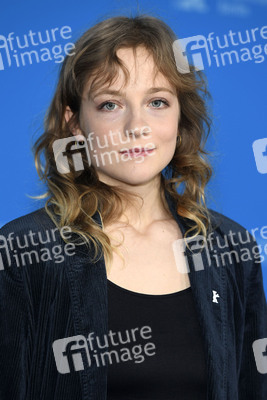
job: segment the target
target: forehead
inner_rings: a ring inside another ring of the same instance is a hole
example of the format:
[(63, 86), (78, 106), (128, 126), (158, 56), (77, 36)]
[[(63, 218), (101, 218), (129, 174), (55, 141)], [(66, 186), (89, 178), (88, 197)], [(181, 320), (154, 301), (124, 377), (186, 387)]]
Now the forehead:
[(124, 71), (118, 65), (115, 79), (107, 83), (103, 83), (103, 79), (98, 75), (89, 78), (85, 88), (85, 90), (91, 94), (96, 92), (101, 89), (106, 88), (110, 88), (118, 90), (125, 89), (131, 89), (146, 90), (154, 86), (163, 86), (172, 90), (172, 86), (168, 80), (158, 69), (151, 54), (143, 47), (137, 47), (136, 52), (131, 48), (122, 48), (117, 51), (117, 57), (122, 61), (129, 73), (129, 80), (126, 79)]

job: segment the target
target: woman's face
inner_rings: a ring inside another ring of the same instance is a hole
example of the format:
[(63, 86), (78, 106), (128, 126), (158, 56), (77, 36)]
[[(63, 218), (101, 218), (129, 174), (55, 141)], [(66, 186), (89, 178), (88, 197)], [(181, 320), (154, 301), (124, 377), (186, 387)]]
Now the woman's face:
[[(91, 159), (91, 164), (95, 166), (100, 180), (110, 185), (142, 185), (158, 179), (162, 170), (166, 167), (171, 160), (175, 151), (180, 113), (180, 107), (175, 90), (160, 72), (153, 81), (154, 60), (144, 48), (138, 47), (135, 59), (132, 48), (119, 49), (117, 55), (124, 62), (130, 73), (130, 79), (127, 85), (123, 87), (124, 77), (122, 69), (115, 83), (108, 87), (102, 87), (88, 94), (91, 82), (89, 81), (83, 93), (80, 114), (80, 125), (87, 140)], [(82, 133), (78, 129), (77, 133)]]

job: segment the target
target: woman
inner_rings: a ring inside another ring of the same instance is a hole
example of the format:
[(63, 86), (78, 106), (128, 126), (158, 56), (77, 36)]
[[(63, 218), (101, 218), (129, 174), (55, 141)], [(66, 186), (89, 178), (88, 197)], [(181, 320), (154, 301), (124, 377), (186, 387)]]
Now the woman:
[[(255, 241), (240, 225), (205, 207), (205, 188), (213, 172), (207, 160), (204, 146), (210, 125), (205, 99), (208, 93), (202, 75), (192, 67), (189, 73), (182, 74), (176, 66), (173, 42), (177, 39), (170, 28), (158, 19), (148, 16), (139, 16), (134, 18), (117, 17), (102, 21), (84, 33), (75, 45), (75, 54), (66, 58), (62, 66), (55, 94), (46, 117), (44, 133), (35, 145), (36, 166), (42, 179), (47, 185), (46, 207), (9, 223), (1, 229), (3, 270), (0, 279), (1, 307), (1, 399), (232, 399), (265, 399), (267, 392), (266, 376), (258, 372), (252, 348), (254, 341), (267, 337), (267, 312), (260, 265), (255, 254)], [(235, 233), (240, 240), (230, 241), (230, 232)], [(40, 161), (44, 154), (44, 167)]]

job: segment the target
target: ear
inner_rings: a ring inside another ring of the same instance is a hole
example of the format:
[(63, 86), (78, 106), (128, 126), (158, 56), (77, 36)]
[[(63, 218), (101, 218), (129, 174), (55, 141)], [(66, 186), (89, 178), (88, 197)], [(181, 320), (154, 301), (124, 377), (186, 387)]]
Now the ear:
[(68, 123), (70, 119), (73, 114), (69, 106), (66, 106), (65, 115), (65, 119), (67, 124)]
[[(68, 123), (71, 118), (73, 114), (73, 113), (70, 108), (69, 106), (66, 106), (65, 114), (64, 115), (66, 123), (68, 124)], [(81, 135), (82, 132), (81, 131), (79, 127), (70, 127), (70, 129), (73, 135)]]

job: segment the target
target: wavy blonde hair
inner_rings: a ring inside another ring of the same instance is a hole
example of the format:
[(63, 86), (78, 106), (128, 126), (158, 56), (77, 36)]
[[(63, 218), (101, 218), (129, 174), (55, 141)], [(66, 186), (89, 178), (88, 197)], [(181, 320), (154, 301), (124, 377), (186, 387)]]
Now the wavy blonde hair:
[[(52, 147), (55, 140), (70, 137), (73, 127), (79, 125), (79, 114), (83, 90), (89, 79), (93, 77), (92, 84), (94, 88), (111, 83), (117, 78), (120, 67), (125, 75), (125, 83), (129, 78), (129, 71), (115, 53), (121, 48), (132, 48), (135, 53), (138, 46), (143, 46), (153, 57), (156, 69), (163, 74), (176, 89), (181, 109), (181, 113), (178, 130), (181, 137), (181, 143), (176, 146), (175, 153), (165, 172), (161, 174), (161, 192), (163, 203), (167, 207), (164, 191), (168, 192), (174, 200), (177, 214), (190, 220), (192, 224), (186, 235), (192, 230), (197, 234), (206, 235), (210, 224), (210, 216), (205, 201), (205, 188), (212, 174), (212, 169), (208, 162), (204, 148), (210, 130), (211, 120), (207, 108), (206, 98), (210, 97), (203, 74), (191, 66), (189, 73), (182, 74), (177, 70), (172, 45), (177, 38), (173, 31), (160, 19), (145, 14), (130, 18), (123, 16), (113, 17), (100, 22), (85, 32), (75, 44), (75, 54), (65, 58), (61, 68), (55, 94), (45, 116), (44, 132), (34, 144), (35, 162), (38, 174), (47, 187), (47, 192), (39, 198), (47, 198), (45, 207), (49, 215), (58, 227), (68, 225), (77, 235), (95, 248), (95, 260), (103, 252), (109, 269), (112, 259), (112, 254), (115, 249), (109, 237), (92, 217), (98, 211), (104, 225), (116, 220), (123, 214), (125, 199), (129, 200), (129, 194), (120, 188), (111, 187), (99, 181), (95, 168), (84, 159), (84, 170), (76, 172), (71, 164), (69, 173), (61, 174), (57, 170)], [(73, 113), (67, 124), (65, 118), (65, 112), (68, 105)], [(43, 154), (45, 163), (40, 162)]]

